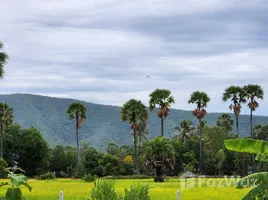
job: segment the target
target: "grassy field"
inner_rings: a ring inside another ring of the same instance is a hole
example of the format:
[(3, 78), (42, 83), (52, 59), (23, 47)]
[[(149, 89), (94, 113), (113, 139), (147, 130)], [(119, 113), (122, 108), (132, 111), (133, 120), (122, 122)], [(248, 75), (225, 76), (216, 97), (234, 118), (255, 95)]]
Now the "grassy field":
[[(197, 179), (193, 180), (188, 179), (187, 184), (184, 179), (171, 179), (166, 182), (162, 183), (156, 183), (151, 180), (148, 179), (144, 180), (116, 180), (116, 192), (124, 194), (124, 188), (130, 188), (130, 185), (137, 183), (147, 184), (152, 185), (152, 189), (150, 195), (152, 200), (176, 200), (176, 191), (179, 190), (181, 191), (181, 199), (184, 200), (240, 200), (247, 193), (247, 189), (243, 190), (239, 190), (234, 188), (233, 183), (231, 179), (225, 180), (227, 179), (202, 179), (202, 182)], [(90, 197), (90, 191), (93, 186), (93, 183), (87, 183), (82, 180), (59, 179), (55, 180), (45, 181), (33, 180), (29, 180), (29, 183), (33, 188), (32, 192), (29, 192), (23, 185), (23, 193), (27, 200), (59, 200), (59, 191), (62, 189), (64, 192), (64, 200), (84, 200)], [(6, 186), (1, 188), (0, 189), (0, 195), (3, 196), (5, 192)]]

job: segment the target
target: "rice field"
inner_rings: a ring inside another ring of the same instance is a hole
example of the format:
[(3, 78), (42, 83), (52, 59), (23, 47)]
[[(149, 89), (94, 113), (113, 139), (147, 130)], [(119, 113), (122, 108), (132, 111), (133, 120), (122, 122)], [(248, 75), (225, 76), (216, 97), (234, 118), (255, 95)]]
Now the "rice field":
[[(123, 194), (125, 188), (130, 188), (130, 185), (137, 183), (152, 185), (152, 189), (150, 193), (151, 200), (176, 200), (176, 191), (180, 189), (181, 195), (181, 200), (240, 200), (247, 193), (248, 189), (239, 190), (234, 187), (233, 184), (236, 180), (228, 179), (188, 179), (187, 182), (183, 179), (171, 179), (166, 182), (162, 183), (156, 183), (152, 180), (148, 179), (132, 180), (126, 179), (128, 180), (116, 180), (115, 188), (117, 192)], [(32, 192), (29, 192), (23, 185), (23, 193), (27, 200), (59, 200), (59, 191), (62, 189), (64, 192), (64, 200), (85, 200), (86, 198), (90, 198), (90, 191), (94, 184), (92, 183), (88, 183), (82, 180), (61, 179), (44, 181), (36, 180), (32, 179), (28, 182), (33, 188)], [(3, 196), (5, 192), (7, 186), (0, 188), (0, 196)]]

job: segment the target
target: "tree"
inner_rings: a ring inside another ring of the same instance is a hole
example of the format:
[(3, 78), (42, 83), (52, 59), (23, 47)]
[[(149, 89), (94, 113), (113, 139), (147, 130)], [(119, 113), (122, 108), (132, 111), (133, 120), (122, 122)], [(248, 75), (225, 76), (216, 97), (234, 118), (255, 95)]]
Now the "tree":
[(253, 129), (254, 140), (255, 139), (256, 139), (268, 141), (268, 125), (263, 126), (259, 124), (256, 124)]
[(14, 116), (13, 115), (13, 110), (8, 104), (4, 103), (0, 103), (0, 132), (1, 148), (1, 158), (3, 158), (3, 132), (4, 132), (6, 127), (7, 127), (13, 123)]
[(223, 114), (219, 117), (218, 116), (217, 124), (216, 122), (217, 126), (218, 126), (222, 127), (225, 131), (229, 133), (230, 132), (233, 130), (233, 119), (232, 119), (230, 114), (225, 114), (227, 113)]
[(155, 170), (156, 175), (155, 180), (155, 182), (162, 182), (164, 181), (163, 176), (164, 172), (167, 171), (173, 170), (174, 161), (175, 157), (175, 152), (173, 147), (167, 138), (162, 136), (158, 136), (153, 139), (145, 144), (146, 146), (144, 156), (146, 161), (146, 165), (149, 169), (154, 170)]
[(169, 113), (169, 109), (172, 103), (174, 104), (175, 102), (174, 98), (171, 96), (171, 92), (169, 90), (163, 89), (157, 89), (150, 94), (149, 106), (151, 111), (152, 111), (156, 108), (157, 104), (159, 106), (158, 115), (161, 119), (161, 136), (164, 136), (164, 121), (168, 115)]
[(198, 91), (196, 91), (192, 93), (188, 102), (190, 104), (196, 104), (197, 106), (197, 108), (193, 111), (193, 115), (197, 117), (199, 121), (199, 128), (200, 146), (200, 153), (199, 164), (199, 168), (200, 174), (203, 174), (203, 165), (202, 148), (202, 119), (206, 114), (206, 110), (204, 109), (207, 105), (207, 104), (210, 100), (210, 99), (206, 93)]
[(111, 175), (114, 176), (118, 175), (123, 171), (122, 164), (122, 163), (118, 157), (109, 154), (105, 154), (98, 162), (102, 169), (104, 177), (105, 176)]
[[(253, 131), (253, 122), (252, 124), (253, 113), (259, 105), (256, 99), (263, 99), (264, 93), (262, 87), (258, 85), (249, 84), (245, 86), (244, 87), (243, 89), (245, 93), (245, 96), (248, 100), (249, 101), (248, 106), (250, 109), (250, 123), (251, 137), (254, 138)], [(252, 160), (253, 168), (253, 172), (256, 172), (256, 164), (254, 156), (254, 154), (252, 154)]]
[(81, 126), (82, 123), (86, 117), (86, 114), (87, 110), (85, 106), (81, 103), (77, 102), (73, 103), (68, 107), (67, 113), (70, 119), (75, 119), (76, 126), (75, 124), (76, 130), (76, 134), (77, 152), (77, 172), (80, 177), (80, 164), (79, 147), (78, 130)]
[(4, 68), (3, 70), (5, 63), (6, 65), (6, 63), (8, 59), (8, 55), (4, 52), (2, 51), (3, 47), (3, 44), (0, 40), (0, 78), (3, 78), (4, 74)]
[(193, 129), (194, 131), (195, 129), (192, 125), (192, 121), (188, 120), (182, 120), (180, 124), (180, 127), (175, 127), (175, 130), (179, 131), (179, 135), (176, 135), (175, 138), (180, 138), (184, 143), (185, 139), (187, 139), (191, 133), (193, 133)]
[(18, 166), (25, 170), (27, 175), (30, 176), (36, 175), (41, 173), (45, 171), (48, 166), (47, 167), (49, 155), (49, 147), (47, 141), (42, 137), (42, 133), (37, 129), (33, 127), (27, 129), (23, 129), (21, 135), (21, 140), (19, 145), (17, 146), (18, 150), (19, 159)]
[(239, 117), (241, 110), (241, 104), (246, 102), (245, 95), (245, 94), (242, 88), (238, 86), (231, 86), (227, 88), (226, 88), (223, 94), (223, 101), (231, 100), (232, 104), (231, 103), (229, 107), (231, 111), (232, 109), (236, 117), (236, 123), (237, 135), (239, 138)]
[(142, 144), (149, 139), (146, 137), (149, 135), (149, 131), (146, 123), (142, 122), (138, 125), (139, 128), (137, 132), (138, 141), (139, 145), (139, 148), (141, 148)]
[(140, 174), (138, 159), (137, 138), (137, 133), (139, 129), (139, 124), (144, 123), (145, 125), (148, 118), (148, 113), (146, 109), (146, 106), (140, 101), (133, 99), (128, 100), (123, 106), (121, 110), (121, 119), (123, 122), (128, 121), (131, 125), (131, 129), (133, 130), (134, 144), (134, 155), (136, 170), (136, 174)]

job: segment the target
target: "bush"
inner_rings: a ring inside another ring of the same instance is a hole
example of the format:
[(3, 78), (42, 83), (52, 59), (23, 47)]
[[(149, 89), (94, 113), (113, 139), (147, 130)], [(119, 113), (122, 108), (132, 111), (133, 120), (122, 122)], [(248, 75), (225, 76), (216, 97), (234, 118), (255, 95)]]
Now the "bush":
[(54, 174), (55, 173), (49, 172), (47, 173), (39, 176), (40, 181), (41, 180), (52, 180), (56, 178)]
[(113, 180), (96, 179), (94, 183), (94, 187), (91, 191), (91, 198), (93, 198), (89, 200), (150, 200), (149, 194), (151, 187), (148, 185), (143, 185), (139, 184), (133, 185), (131, 186), (130, 190), (125, 189), (125, 194), (124, 199), (121, 195), (117, 195), (115, 192), (115, 187), (114, 189), (115, 181)]
[(91, 191), (91, 196), (92, 200), (101, 200), (99, 199), (115, 200), (122, 199), (120, 198), (119, 198), (115, 191), (114, 185), (115, 183), (115, 181), (111, 180), (107, 180), (97, 179), (94, 183), (94, 187)]
[(3, 158), (0, 158), (0, 178), (7, 178), (8, 173), (6, 169), (8, 166), (6, 162)]
[(128, 176), (106, 176), (102, 178), (104, 179), (149, 179), (153, 178), (153, 176), (141, 175), (132, 175)]
[(84, 176), (83, 180), (87, 181), (85, 182), (90, 182), (94, 181), (94, 178), (90, 173), (88, 174), (85, 176)]

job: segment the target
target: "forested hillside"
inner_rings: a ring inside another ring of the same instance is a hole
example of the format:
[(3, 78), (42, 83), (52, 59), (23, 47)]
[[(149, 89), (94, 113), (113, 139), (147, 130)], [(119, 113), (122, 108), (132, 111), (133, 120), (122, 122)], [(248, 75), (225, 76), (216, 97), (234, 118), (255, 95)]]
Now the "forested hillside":
[[(75, 124), (74, 120), (69, 120), (66, 112), (68, 105), (76, 100), (69, 99), (55, 98), (35, 95), (23, 94), (12, 94), (10, 95), (0, 95), (0, 102), (6, 102), (13, 108), (16, 122), (26, 128), (33, 126), (41, 130), (45, 137), (52, 146), (56, 144), (75, 144)], [(80, 130), (80, 141), (86, 141), (92, 143), (90, 144), (100, 150), (105, 150), (108, 143), (110, 142), (114, 142), (118, 144), (132, 144), (131, 130), (129, 124), (120, 121), (120, 107), (114, 106), (100, 105), (91, 103), (83, 102), (86, 106), (88, 110), (87, 117)], [(174, 133), (174, 126), (178, 125), (182, 119), (188, 119), (193, 121), (196, 126), (196, 119), (190, 111), (171, 109), (170, 114), (165, 121), (165, 135), (169, 137)], [(150, 138), (156, 135), (160, 135), (160, 120), (155, 112), (150, 112), (149, 116), (148, 125), (150, 133)], [(245, 116), (240, 116), (240, 127), (241, 135), (249, 135), (249, 116)], [(222, 113), (208, 113), (204, 119), (208, 122), (209, 125), (215, 125), (217, 118)], [(268, 124), (268, 117), (256, 116), (254, 119), (254, 124)]]

